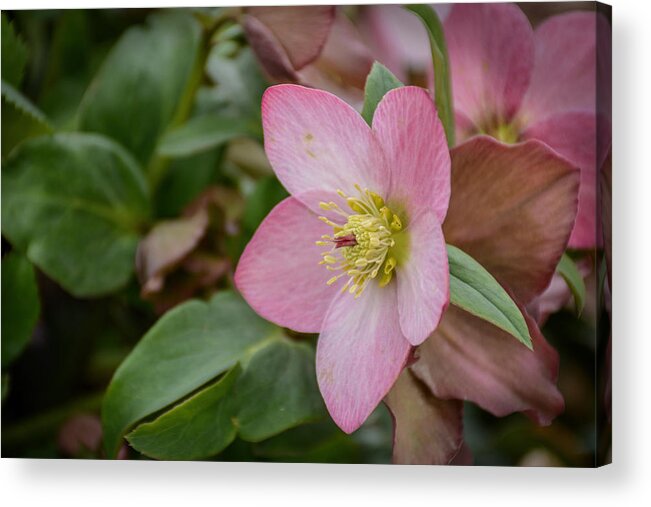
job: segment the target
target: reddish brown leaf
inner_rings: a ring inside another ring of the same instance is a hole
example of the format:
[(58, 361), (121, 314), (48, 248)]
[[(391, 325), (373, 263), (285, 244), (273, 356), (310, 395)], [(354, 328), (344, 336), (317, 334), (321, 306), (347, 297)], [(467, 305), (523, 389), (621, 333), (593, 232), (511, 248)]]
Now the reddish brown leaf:
[(506, 332), (454, 306), (449, 306), (437, 330), (418, 350), (420, 357), (411, 368), (420, 379), (431, 389), (435, 396), (445, 399), (470, 400), (499, 417), (518, 411), (523, 411), (539, 424), (548, 425), (564, 408), (563, 398), (556, 386), (559, 361), (558, 354), (545, 340), (532, 318), (524, 314), (533, 343), (533, 352), (528, 349)]
[[(298, 6), (272, 7), (261, 6), (247, 8), (248, 17), (253, 17), (266, 27), (286, 54), (287, 59), (294, 70), (299, 70), (316, 59), (326, 43), (335, 15), (335, 6)], [(263, 48), (252, 41), (251, 43), (257, 53)]]
[(394, 435), (393, 462), (399, 464), (449, 464), (460, 450), (463, 441), (462, 402), (457, 400), (442, 400), (435, 397), (429, 390), (409, 369), (405, 369), (400, 376), (386, 397), (385, 402), (393, 417), (394, 423)]
[(445, 241), (460, 248), (473, 257), (502, 283), (510, 288), (521, 303), (526, 304), (547, 287), (568, 241), (576, 215), (580, 172), (540, 142), (530, 141), (515, 145), (505, 145), (489, 137), (481, 136), (470, 140), (452, 150), (452, 188), (450, 204), (444, 226)]

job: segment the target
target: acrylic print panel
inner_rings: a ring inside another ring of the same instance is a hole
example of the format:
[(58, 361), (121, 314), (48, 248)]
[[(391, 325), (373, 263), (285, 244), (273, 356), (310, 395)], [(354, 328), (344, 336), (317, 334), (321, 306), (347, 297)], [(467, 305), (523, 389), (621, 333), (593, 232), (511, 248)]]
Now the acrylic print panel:
[(610, 313), (611, 264), (610, 7), (595, 2), (414, 5), (10, 11), (2, 13), (2, 455), (12, 457), (592, 467), (610, 462), (611, 350)]

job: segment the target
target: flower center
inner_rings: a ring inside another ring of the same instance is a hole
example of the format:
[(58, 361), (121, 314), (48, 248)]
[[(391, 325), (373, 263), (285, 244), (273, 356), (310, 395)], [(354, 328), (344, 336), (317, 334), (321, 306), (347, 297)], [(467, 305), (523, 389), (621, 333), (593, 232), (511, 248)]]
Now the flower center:
[(379, 276), (379, 287), (384, 287), (391, 281), (397, 261), (391, 250), (397, 244), (393, 235), (402, 230), (402, 220), (388, 208), (382, 198), (376, 193), (355, 185), (360, 197), (350, 197), (340, 190), (336, 192), (346, 201), (351, 212), (344, 211), (334, 202), (320, 202), (321, 209), (336, 213), (346, 220), (342, 226), (323, 216), (318, 218), (333, 228), (333, 234), (323, 236), (316, 244), (322, 246), (330, 246), (330, 249), (322, 253), (321, 264), (336, 274), (326, 282), (330, 286), (343, 277), (348, 276), (348, 280), (341, 290), (347, 290), (357, 298), (361, 295), (369, 282)]
[(521, 128), (520, 124), (516, 119), (509, 122), (494, 120), (495, 121), (485, 122), (479, 130), (479, 133), (486, 134), (508, 144), (512, 144), (519, 141), (521, 133)]

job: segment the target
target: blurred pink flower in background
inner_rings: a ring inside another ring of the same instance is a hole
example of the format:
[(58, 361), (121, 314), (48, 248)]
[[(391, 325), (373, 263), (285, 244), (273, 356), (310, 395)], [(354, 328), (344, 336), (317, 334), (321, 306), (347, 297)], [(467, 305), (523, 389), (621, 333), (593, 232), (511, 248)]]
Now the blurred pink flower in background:
[[(444, 24), (450, 62), (458, 142), (482, 132), (509, 143), (532, 139), (541, 140), (581, 169), (581, 182), (577, 220), (569, 244), (571, 248), (590, 249), (597, 243), (596, 202), (596, 169), (602, 165), (610, 145), (609, 118), (596, 116), (610, 110), (610, 82), (603, 77), (610, 76), (609, 52), (597, 49), (597, 39), (604, 49), (610, 45), (608, 22), (604, 17), (593, 12), (572, 12), (550, 17), (534, 30), (521, 10), (515, 4), (458, 4), (453, 7)], [(597, 108), (597, 80), (604, 85), (600, 92), (603, 110)], [(603, 37), (596, 37), (596, 33), (603, 33)]]
[[(443, 22), (449, 55), (458, 144), (477, 134), (487, 134), (509, 144), (534, 138), (541, 140), (581, 169), (582, 181), (577, 219), (569, 244), (570, 248), (589, 249), (597, 244), (596, 197), (596, 169), (602, 165), (610, 147), (609, 121), (610, 101), (610, 32), (607, 20), (594, 12), (571, 12), (550, 17), (534, 30), (518, 5), (498, 4), (459, 4), (434, 6)], [(399, 6), (372, 6), (363, 12), (360, 25), (374, 56), (406, 83), (416, 81), (421, 85), (433, 86), (431, 56), (427, 34), (419, 19)], [(597, 82), (602, 86), (597, 95)]]
[(266, 90), (262, 106), (266, 153), (276, 174), (291, 196), (275, 207), (257, 231), (241, 257), (234, 280), (247, 301), (261, 316), (279, 325), (301, 332), (320, 333), (317, 349), (317, 375), (322, 395), (335, 422), (347, 433), (357, 429), (388, 392), (410, 358), (411, 347), (420, 344), (434, 331), (449, 301), (449, 275), (446, 249), (441, 227), (450, 199), (450, 157), (443, 129), (428, 91), (413, 86), (388, 91), (376, 109), (371, 129), (354, 109), (330, 93), (294, 85), (277, 85)]
[(430, 45), (426, 29), (420, 19), (400, 5), (377, 5), (364, 7), (360, 15), (359, 24), (360, 30), (374, 57), (384, 65), (404, 83), (412, 83), (420, 77), (420, 80), (426, 79), (432, 65), (432, 59)]

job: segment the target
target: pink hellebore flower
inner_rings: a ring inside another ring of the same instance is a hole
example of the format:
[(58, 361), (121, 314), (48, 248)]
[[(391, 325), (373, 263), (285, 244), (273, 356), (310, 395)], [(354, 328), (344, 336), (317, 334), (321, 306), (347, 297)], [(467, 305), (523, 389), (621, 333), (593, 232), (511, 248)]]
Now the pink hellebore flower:
[(521, 309), (533, 341), (533, 350), (529, 350), (507, 333), (453, 305), (448, 308), (434, 333), (414, 353), (417, 360), (403, 373), (385, 399), (394, 419), (394, 461), (401, 463), (435, 464), (456, 463), (463, 455), (463, 400), (472, 402), (496, 416), (501, 417), (514, 412), (524, 412), (538, 424), (547, 425), (565, 408), (563, 398), (556, 385), (559, 363), (558, 354), (547, 342), (535, 322), (524, 309), (548, 287), (572, 230), (576, 214), (579, 185), (579, 171), (541, 142), (533, 140), (508, 146), (488, 136), (476, 136), (451, 150), (451, 196), (443, 228), (446, 241), (468, 253), (490, 272), (509, 293)]
[(593, 248), (596, 244), (596, 171), (603, 163), (610, 145), (609, 121), (610, 99), (610, 28), (606, 19), (594, 12), (572, 12), (551, 17), (534, 30), (521, 10), (515, 4), (456, 4), (444, 24), (450, 63), (458, 142), (482, 132), (508, 143), (534, 139), (541, 140), (582, 170), (577, 219), (569, 243), (572, 248)]
[(236, 285), (250, 305), (265, 319), (300, 332), (320, 332), (316, 357), (317, 380), (327, 407), (335, 422), (347, 433), (358, 428), (388, 392), (410, 359), (411, 348), (422, 343), (436, 328), (449, 301), (449, 273), (442, 227), (450, 199), (450, 158), (443, 130), (429, 93), (418, 87), (405, 87), (389, 91), (377, 107), (371, 129), (354, 109), (332, 94), (291, 84), (269, 87), (262, 100), (262, 111), (266, 153), (277, 176), (292, 195), (275, 207), (261, 225), (243, 253), (235, 277)]

